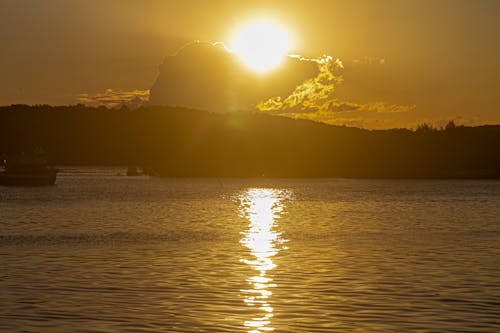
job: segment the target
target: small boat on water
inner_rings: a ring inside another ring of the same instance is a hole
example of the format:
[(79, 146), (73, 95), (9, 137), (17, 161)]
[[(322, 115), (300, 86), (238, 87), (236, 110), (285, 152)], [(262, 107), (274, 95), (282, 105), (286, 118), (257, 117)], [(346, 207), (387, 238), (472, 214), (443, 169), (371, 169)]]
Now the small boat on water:
[(136, 166), (128, 166), (127, 171), (127, 176), (139, 176), (140, 174)]
[(0, 185), (9, 186), (45, 186), (54, 185), (55, 183), (58, 170), (54, 167), (47, 164), (47, 162), (43, 156), (38, 156), (30, 157), (26, 155), (21, 155), (14, 158), (3, 159), (4, 172), (0, 172)]

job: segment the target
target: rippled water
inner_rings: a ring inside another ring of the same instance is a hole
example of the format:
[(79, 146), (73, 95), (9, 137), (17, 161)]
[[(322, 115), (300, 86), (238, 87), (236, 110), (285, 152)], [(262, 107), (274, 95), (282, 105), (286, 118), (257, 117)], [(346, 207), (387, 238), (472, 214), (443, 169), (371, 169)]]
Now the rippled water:
[(500, 181), (343, 180), (339, 179), (295, 180), (181, 179), (130, 178), (119, 175), (115, 169), (72, 169), (61, 174), (54, 188), (0, 188), (0, 332), (405, 332), (500, 332)]

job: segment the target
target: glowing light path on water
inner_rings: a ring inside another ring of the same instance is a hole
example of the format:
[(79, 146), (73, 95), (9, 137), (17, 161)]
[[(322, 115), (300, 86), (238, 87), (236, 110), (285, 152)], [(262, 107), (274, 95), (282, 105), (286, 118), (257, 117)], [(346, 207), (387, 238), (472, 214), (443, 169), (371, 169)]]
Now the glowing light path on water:
[(242, 233), (243, 237), (240, 243), (249, 249), (252, 259), (242, 259), (241, 261), (249, 265), (255, 270), (257, 274), (248, 278), (247, 281), (250, 287), (241, 291), (244, 295), (244, 301), (248, 306), (257, 307), (262, 311), (262, 315), (251, 319), (244, 322), (244, 326), (247, 328), (249, 333), (255, 333), (271, 331), (275, 329), (271, 325), (273, 314), (273, 308), (270, 301), (272, 294), (271, 288), (276, 287), (268, 273), (276, 267), (272, 259), (280, 250), (285, 240), (282, 239), (280, 233), (276, 231), (276, 220), (280, 218), (284, 208), (282, 191), (267, 189), (250, 189), (240, 198), (241, 202), (241, 215), (249, 221), (249, 226), (248, 230)]

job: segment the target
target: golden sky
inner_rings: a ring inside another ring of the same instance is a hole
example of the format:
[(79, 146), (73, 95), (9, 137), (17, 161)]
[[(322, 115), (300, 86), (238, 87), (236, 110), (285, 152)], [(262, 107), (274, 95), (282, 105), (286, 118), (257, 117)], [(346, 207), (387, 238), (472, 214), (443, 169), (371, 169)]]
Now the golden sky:
[(17, 103), (40, 104), (68, 104), (77, 102), (83, 92), (92, 97), (111, 89), (125, 95), (129, 92), (149, 90), (157, 80), (159, 67), (184, 46), (193, 41), (229, 43), (235, 29), (259, 17), (266, 17), (285, 27), (293, 40), (293, 53), (312, 59), (326, 54), (342, 61), (343, 67), (334, 73), (344, 80), (335, 85), (335, 92), (330, 98), (336, 115), (307, 113), (299, 116), (328, 122), (373, 128), (415, 125), (422, 122), (442, 123), (453, 119), (466, 124), (500, 123), (499, 73), (500, 45), (498, 41), (500, 0), (437, 0), (264, 1), (72, 0), (0, 0), (0, 105)]

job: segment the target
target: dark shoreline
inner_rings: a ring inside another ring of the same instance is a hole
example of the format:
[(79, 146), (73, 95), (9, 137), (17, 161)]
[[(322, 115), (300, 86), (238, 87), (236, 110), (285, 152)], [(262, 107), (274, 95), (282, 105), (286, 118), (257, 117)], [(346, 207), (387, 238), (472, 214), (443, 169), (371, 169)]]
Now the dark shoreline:
[(323, 178), (398, 179), (500, 179), (500, 124), (469, 127), (453, 125), (439, 130), (425, 125), (414, 131), (406, 129), (374, 130), (328, 125), (306, 120), (299, 120), (256, 113), (237, 112), (224, 114), (170, 107), (147, 107), (134, 110), (123, 109), (92, 108), (81, 105), (61, 107), (14, 105), (0, 108), (0, 156), (28, 152), (40, 147), (45, 150), (51, 163), (57, 165), (128, 165), (145, 167), (156, 175), (164, 177), (194, 177)]

